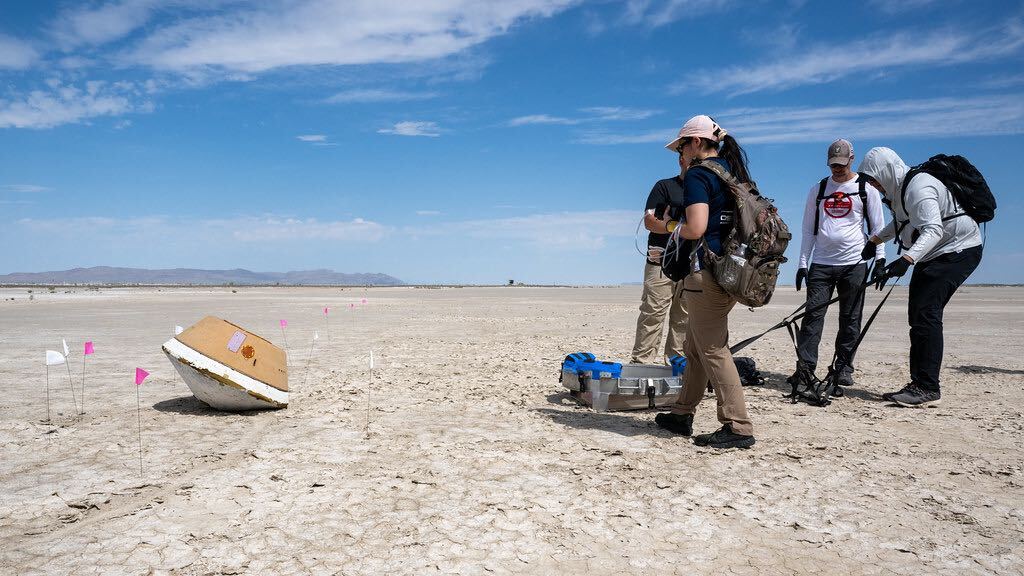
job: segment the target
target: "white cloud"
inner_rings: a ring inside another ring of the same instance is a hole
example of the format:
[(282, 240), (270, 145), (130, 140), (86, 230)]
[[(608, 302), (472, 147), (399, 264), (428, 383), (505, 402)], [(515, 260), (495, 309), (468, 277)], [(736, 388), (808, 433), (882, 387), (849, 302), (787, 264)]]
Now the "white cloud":
[(509, 121), (508, 125), (513, 127), (518, 126), (543, 124), (564, 125), (572, 125), (579, 124), (583, 120), (553, 116), (546, 114), (536, 114), (517, 117)]
[(322, 240), (354, 242), (377, 242), (387, 233), (387, 228), (381, 224), (359, 218), (347, 221), (331, 221), (321, 222), (313, 218), (305, 219), (270, 217), (246, 218), (224, 220), (212, 220), (201, 223), (206, 226), (228, 226), (233, 229), (232, 237), (240, 241), (255, 242), (287, 240)]
[(979, 85), (985, 88), (998, 90), (1008, 88), (1024, 85), (1024, 73), (1012, 74), (1014, 73), (1004, 73), (997, 76), (993, 76), (985, 80), (981, 81)]
[(582, 112), (593, 115), (592, 120), (603, 121), (632, 121), (646, 119), (661, 112), (657, 110), (652, 110), (634, 109), (622, 107), (615, 107), (601, 106), (599, 107), (590, 107), (581, 109)]
[(0, 69), (25, 69), (29, 67), (38, 60), (39, 56), (38, 52), (30, 45), (7, 35), (0, 33)]
[(617, 134), (604, 131), (587, 131), (583, 132), (574, 139), (574, 142), (581, 144), (598, 145), (608, 145), (629, 144), (666, 143), (672, 140), (677, 132), (670, 130), (654, 130), (632, 134)]
[(317, 143), (318, 142), (322, 143), (327, 141), (327, 136), (320, 134), (316, 134), (314, 135), (302, 135), (296, 136), (297, 139), (303, 142)]
[(871, 8), (878, 9), (889, 15), (925, 9), (932, 5), (937, 4), (940, 0), (869, 0), (869, 4)]
[(712, 11), (724, 8), (731, 4), (735, 3), (734, 0), (627, 0), (623, 19), (626, 24), (654, 27), (663, 26), (683, 18), (693, 18)]
[[(354, 218), (326, 220), (251, 215), (209, 220), (181, 217), (15, 219), (0, 220), (0, 244), (22, 247), (0, 255), (0, 270), (58, 270), (84, 266), (126, 266), (148, 268), (180, 268), (284, 270), (327, 268), (349, 271), (381, 271), (409, 281), (502, 283), (509, 278), (542, 282), (609, 283), (635, 280), (633, 241), (641, 211), (637, 210), (596, 210), (588, 212), (535, 213), (519, 217), (446, 222), (438, 218), (419, 218), (403, 223), (388, 219), (386, 223)], [(607, 270), (566, 271), (564, 254), (585, 253), (616, 265)], [(89, 246), (87, 251), (67, 251), (68, 245)], [(26, 209), (10, 205), (8, 212), (15, 214)]]
[(577, 125), (587, 123), (593, 123), (617, 121), (635, 121), (649, 118), (661, 112), (657, 110), (634, 109), (623, 107), (617, 107), (602, 106), (582, 108), (578, 110), (586, 115), (575, 118), (570, 118), (545, 114), (526, 115), (511, 119), (507, 124), (512, 127), (528, 125)]
[(99, 45), (120, 39), (146, 23), (158, 6), (158, 2), (154, 0), (126, 0), (97, 5), (78, 5), (59, 14), (51, 26), (51, 34), (61, 47), (69, 49), (84, 45)]
[(954, 30), (934, 32), (880, 36), (843, 44), (833, 43), (807, 47), (792, 56), (763, 64), (748, 66), (736, 66), (705, 73), (689, 74), (694, 79), (672, 85), (672, 90), (681, 91), (696, 88), (706, 92), (721, 92), (736, 95), (768, 90), (783, 90), (803, 85), (827, 83), (852, 76), (917, 66), (944, 66), (976, 62), (985, 62), (1017, 53), (1024, 45), (1024, 28), (1019, 21), (1011, 21), (1003, 29), (970, 34)]
[(67, 85), (58, 80), (49, 80), (46, 89), (33, 90), (12, 100), (0, 99), (0, 128), (24, 128), (43, 129), (65, 124), (85, 121), (96, 117), (120, 115), (131, 112), (147, 112), (152, 110), (152, 104), (142, 99), (139, 91), (133, 84), (122, 82), (87, 81), (81, 86)]
[[(828, 106), (737, 108), (714, 113), (714, 117), (743, 145), (748, 144), (794, 142), (830, 142), (840, 136), (854, 138), (887, 138), (896, 140), (957, 135), (965, 136), (1024, 135), (1024, 94), (1009, 94), (952, 98), (882, 101), (859, 104)], [(582, 132), (574, 141), (581, 144), (604, 145), (666, 143), (675, 136), (675, 132), (658, 130), (634, 133), (615, 133), (602, 130)]]
[(26, 218), (4, 224), (0, 229), (0, 240), (6, 234), (23, 242), (63, 243), (72, 240), (92, 245), (95, 251), (110, 250), (129, 254), (131, 246), (155, 246), (166, 257), (181, 262), (199, 247), (220, 246), (225, 252), (250, 253), (255, 248), (277, 250), (326, 242), (362, 245), (392, 242), (403, 244), (413, 239), (464, 237), (484, 241), (500, 241), (532, 248), (546, 249), (572, 246), (579, 249), (599, 249), (611, 238), (629, 238), (635, 234), (640, 212), (623, 210), (600, 210), (587, 212), (542, 213), (518, 217), (429, 223), (395, 228), (375, 221), (358, 218), (347, 220), (322, 221), (314, 218), (295, 218), (271, 215), (208, 219), (150, 216), (132, 218), (88, 217), (42, 219)]
[(437, 92), (413, 92), (384, 89), (354, 89), (337, 93), (325, 99), (326, 103), (338, 104), (351, 103), (366, 103), (395, 102), (430, 99), (438, 96)]
[(1024, 96), (1017, 94), (1006, 95), (912, 100), (884, 101), (855, 105), (819, 107), (743, 108), (723, 111), (714, 116), (743, 144), (790, 142), (829, 142), (839, 136), (854, 138), (882, 138), (901, 139), (944, 136), (984, 136), (1024, 134)]
[(180, 236), (182, 230), (189, 230), (188, 240), (207, 246), (224, 244), (300, 241), (313, 240), (322, 241), (377, 242), (387, 234), (388, 228), (379, 223), (358, 218), (345, 221), (320, 221), (314, 218), (301, 219), (276, 216), (241, 216), (233, 218), (199, 220), (148, 216), (135, 218), (90, 217), (18, 220), (15, 224), (27, 233), (88, 238), (100, 244), (122, 244), (127, 236), (134, 239), (145, 238), (154, 243), (164, 243), (167, 238)]
[(24, 193), (38, 193), (52, 190), (52, 188), (33, 184), (8, 184), (4, 185), (0, 185), (0, 191)]
[(248, 73), (253, 73), (289, 66), (419, 62), (450, 56), (506, 32), (513, 26), (527, 19), (548, 17), (571, 6), (576, 0), (507, 0), (503, 2), (481, 2), (470, 0), (422, 0), (415, 2), (400, 0), (356, 0), (340, 2), (328, 0), (275, 0), (255, 4), (250, 8), (229, 13), (220, 12), (180, 20), (154, 31), (125, 54), (129, 61), (167, 70), (187, 70), (193, 68), (209, 68)]
[(440, 136), (440, 130), (437, 124), (431, 121), (403, 121), (395, 123), (393, 127), (379, 129), (377, 133), (404, 136), (417, 136), (436, 137)]
[(598, 249), (604, 246), (607, 238), (612, 237), (622, 238), (634, 236), (640, 213), (635, 211), (617, 210), (549, 213), (516, 217), (443, 223), (434, 225), (410, 227), (402, 232), (402, 236), (462, 236), (479, 240), (516, 242), (539, 248), (553, 248), (572, 247), (576, 249)]
[(421, 216), (437, 216), (442, 214), (442, 212), (437, 210), (418, 210), (414, 213)]

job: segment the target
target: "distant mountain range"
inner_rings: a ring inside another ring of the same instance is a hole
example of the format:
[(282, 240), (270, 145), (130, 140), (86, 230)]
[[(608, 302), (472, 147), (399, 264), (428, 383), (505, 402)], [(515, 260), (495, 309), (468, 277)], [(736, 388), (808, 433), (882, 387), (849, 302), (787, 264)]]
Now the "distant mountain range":
[(388, 286), (403, 285), (402, 281), (389, 275), (376, 273), (341, 273), (326, 269), (288, 272), (255, 272), (243, 269), (225, 270), (208, 270), (180, 268), (155, 270), (132, 268), (106, 267), (91, 267), (60, 271), (32, 273), (13, 273), (0, 276), (0, 284), (104, 284), (127, 285), (137, 284), (156, 285), (362, 285)]

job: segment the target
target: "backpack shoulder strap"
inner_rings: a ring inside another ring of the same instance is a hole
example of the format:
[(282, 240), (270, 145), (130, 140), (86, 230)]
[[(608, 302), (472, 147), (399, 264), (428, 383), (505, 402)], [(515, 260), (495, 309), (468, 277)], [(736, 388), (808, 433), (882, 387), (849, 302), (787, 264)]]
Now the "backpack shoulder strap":
[[(910, 169), (906, 174), (902, 183), (900, 192), (902, 209), (906, 214), (906, 193), (909, 185), (914, 176), (924, 171), (922, 167), (919, 165)], [(901, 254), (903, 250), (911, 248), (903, 244), (901, 236), (902, 232), (910, 222), (909, 219), (905, 221), (898, 221), (894, 242), (897, 244), (897, 255)], [(895, 212), (893, 212), (894, 217), (895, 219)]]
[[(691, 164), (691, 168), (703, 168), (711, 172), (725, 183), (725, 187), (729, 192), (722, 191), (723, 194), (727, 194), (738, 202), (742, 199), (738, 197), (737, 189), (741, 186), (736, 178), (719, 163), (709, 159), (705, 159)], [(735, 223), (728, 232), (725, 238), (720, 239), (723, 247), (729, 244), (737, 232), (738, 227)], [(706, 242), (706, 238), (702, 236), (701, 240), (703, 243), (705, 259), (711, 259), (714, 254)], [(751, 181), (750, 186), (754, 186)], [(694, 251), (696, 252), (697, 246)]]
[(820, 181), (816, 201), (814, 227), (814, 235), (817, 236), (819, 231), (820, 217), (820, 207), (824, 197), (824, 192), (826, 188), (828, 180), (828, 176)]
[(867, 180), (865, 174), (858, 172), (858, 176), (857, 180), (858, 184), (858, 194), (861, 200), (864, 218), (868, 226), (868, 235), (870, 236), (872, 228), (873, 229), (871, 220), (870, 211), (868, 206), (866, 188)]
[(914, 176), (924, 171), (920, 166), (914, 166), (905, 175), (901, 188), (901, 203), (905, 212), (906, 210), (906, 193), (909, 185)]
[(701, 167), (710, 171), (731, 186), (740, 184), (736, 180), (734, 176), (719, 163), (709, 159), (704, 159), (692, 165), (691, 167)]

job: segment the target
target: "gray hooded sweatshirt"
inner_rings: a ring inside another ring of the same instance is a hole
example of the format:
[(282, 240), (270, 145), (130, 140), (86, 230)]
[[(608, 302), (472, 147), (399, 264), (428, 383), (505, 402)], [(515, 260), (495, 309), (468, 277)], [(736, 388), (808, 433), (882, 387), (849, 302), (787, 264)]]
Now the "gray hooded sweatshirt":
[[(937, 178), (925, 173), (915, 175), (907, 188), (905, 199), (901, 193), (902, 185), (909, 168), (893, 150), (883, 147), (877, 147), (868, 151), (857, 170), (877, 180), (882, 186), (884, 195), (891, 203), (894, 219), (877, 236), (887, 242), (895, 237), (900, 226), (907, 223), (900, 232), (900, 240), (903, 246), (911, 246), (902, 253), (908, 256), (916, 263), (925, 262), (944, 254), (957, 252), (983, 244), (978, 224), (962, 210), (946, 187)], [(915, 231), (919, 234), (915, 241), (914, 236)], [(958, 217), (950, 217), (957, 214), (964, 214)]]

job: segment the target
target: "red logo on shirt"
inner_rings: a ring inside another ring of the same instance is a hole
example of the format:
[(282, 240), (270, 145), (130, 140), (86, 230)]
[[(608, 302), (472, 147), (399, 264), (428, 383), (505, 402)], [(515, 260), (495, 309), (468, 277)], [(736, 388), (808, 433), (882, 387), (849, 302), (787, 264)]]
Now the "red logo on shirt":
[(846, 216), (852, 211), (853, 203), (850, 197), (842, 193), (837, 193), (825, 199), (823, 203), (824, 212), (829, 216), (835, 218), (841, 218)]

